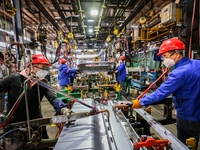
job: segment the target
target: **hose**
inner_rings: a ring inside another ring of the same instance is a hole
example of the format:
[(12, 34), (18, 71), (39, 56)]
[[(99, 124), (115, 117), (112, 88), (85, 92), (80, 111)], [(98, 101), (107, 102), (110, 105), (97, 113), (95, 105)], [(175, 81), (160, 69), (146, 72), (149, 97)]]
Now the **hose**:
[(21, 131), (26, 132), (28, 130), (25, 128), (17, 128), (13, 129), (7, 132), (0, 136), (0, 140), (7, 135), (13, 132), (17, 131)]

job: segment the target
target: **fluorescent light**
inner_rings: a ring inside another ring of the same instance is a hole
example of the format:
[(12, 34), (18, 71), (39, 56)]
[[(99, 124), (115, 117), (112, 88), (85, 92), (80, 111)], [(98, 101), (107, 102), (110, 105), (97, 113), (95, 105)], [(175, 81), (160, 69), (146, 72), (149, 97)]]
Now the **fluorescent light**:
[(96, 10), (91, 10), (91, 15), (95, 15), (94, 16), (98, 15), (98, 11)]
[(92, 32), (93, 32), (93, 29), (90, 29), (87, 31)]
[(94, 20), (90, 20), (89, 18), (88, 22), (94, 22)]

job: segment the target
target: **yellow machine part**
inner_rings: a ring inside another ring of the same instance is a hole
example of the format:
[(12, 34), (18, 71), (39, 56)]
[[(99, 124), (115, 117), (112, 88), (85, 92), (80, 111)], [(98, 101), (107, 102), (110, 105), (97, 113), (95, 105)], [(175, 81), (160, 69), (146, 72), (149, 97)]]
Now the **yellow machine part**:
[(111, 40), (111, 38), (109, 34), (108, 37), (106, 39), (107, 42), (110, 42)]
[(120, 84), (116, 83), (114, 86), (114, 88), (116, 92), (120, 92), (121, 88)]
[(105, 88), (103, 95), (104, 98), (107, 98), (108, 97), (108, 93), (106, 89)]
[(68, 38), (71, 39), (75, 38), (74, 37), (73, 33), (71, 32), (68, 33)]
[(114, 32), (113, 30), (114, 35), (118, 35), (119, 31), (117, 28), (114, 28)]
[(68, 90), (68, 94), (69, 94), (74, 90), (70, 87), (72, 86), (68, 86), (64, 88)]
[(54, 41), (54, 47), (55, 49), (58, 48), (58, 41)]
[(177, 7), (176, 10), (176, 21), (179, 22), (180, 22), (181, 18), (182, 20), (181, 15), (181, 8)]
[(140, 24), (142, 24), (146, 23), (146, 18), (145, 17), (141, 17), (139, 20)]
[(188, 138), (190, 139), (186, 139), (186, 145), (191, 147), (192, 149), (193, 150), (197, 149), (196, 148), (196, 139), (192, 137)]

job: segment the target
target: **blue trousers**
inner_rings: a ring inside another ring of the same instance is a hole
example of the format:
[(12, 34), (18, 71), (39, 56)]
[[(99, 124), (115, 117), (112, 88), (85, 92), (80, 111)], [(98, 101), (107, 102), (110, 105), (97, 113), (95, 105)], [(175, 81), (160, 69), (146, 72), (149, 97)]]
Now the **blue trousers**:
[(196, 150), (198, 146), (198, 145), (200, 130), (200, 121), (198, 122), (196, 122), (184, 120), (177, 118), (177, 135), (179, 140), (185, 144), (186, 143), (186, 139), (190, 138), (191, 137), (195, 138), (196, 140)]

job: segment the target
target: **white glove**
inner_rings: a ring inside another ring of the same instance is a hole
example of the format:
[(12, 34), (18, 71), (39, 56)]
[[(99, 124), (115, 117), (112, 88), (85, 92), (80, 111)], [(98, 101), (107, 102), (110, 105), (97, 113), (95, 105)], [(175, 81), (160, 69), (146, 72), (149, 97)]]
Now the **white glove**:
[(63, 115), (70, 116), (71, 110), (66, 107), (63, 107), (61, 110), (61, 114)]

